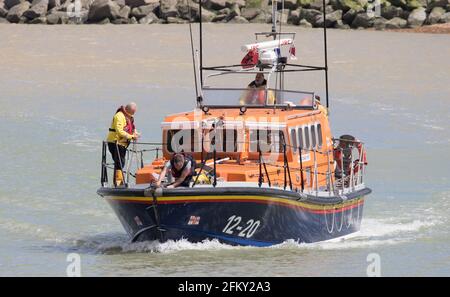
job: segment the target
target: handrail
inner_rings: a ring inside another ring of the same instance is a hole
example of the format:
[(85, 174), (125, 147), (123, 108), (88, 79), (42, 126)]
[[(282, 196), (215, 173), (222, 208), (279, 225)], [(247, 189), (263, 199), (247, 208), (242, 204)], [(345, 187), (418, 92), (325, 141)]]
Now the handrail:
[[(297, 163), (294, 165), (288, 161), (288, 148), (294, 148), (294, 146), (287, 143), (284, 134), (280, 134), (280, 140), (270, 145), (280, 145), (281, 149), (278, 156), (282, 155), (283, 161), (276, 161), (268, 162), (260, 146), (263, 141), (257, 141), (257, 145), (259, 173), (258, 184), (260, 188), (265, 179), (269, 187), (273, 186), (271, 179), (271, 175), (276, 174), (273, 170), (269, 173), (268, 167), (284, 169), (284, 188), (287, 189), (304, 192), (306, 190), (318, 193), (326, 189), (331, 195), (337, 191), (342, 195), (348, 190), (354, 191), (357, 186), (363, 184), (366, 164), (365, 158), (364, 145), (361, 141), (353, 141), (345, 139), (334, 139), (335, 145), (339, 140), (343, 140), (351, 145), (343, 147), (338, 146), (306, 148), (297, 145), (296, 149), (299, 154)], [(134, 172), (129, 164), (135, 160), (136, 161), (136, 170), (144, 167), (144, 153), (153, 153), (153, 158), (158, 159), (164, 143), (156, 142), (137, 142), (127, 149), (127, 156), (124, 176), (130, 176), (136, 178)], [(101, 167), (100, 182), (102, 187), (108, 186), (109, 181), (108, 171), (113, 169), (108, 152), (107, 142), (103, 140), (101, 154)], [(206, 161), (212, 157), (213, 161), (213, 165), (210, 171), (213, 187), (217, 187), (217, 152), (215, 144), (212, 151), (205, 151), (204, 159), (192, 187), (194, 187), (197, 183), (199, 176), (205, 168)], [(312, 161), (306, 168), (302, 157), (306, 153), (313, 153)], [(291, 170), (298, 173), (300, 180), (295, 184), (301, 187), (294, 189), (291, 173)], [(305, 173), (312, 177), (312, 182), (305, 186)], [(336, 159), (336, 154), (341, 154), (342, 158)], [(126, 183), (130, 183), (130, 177), (127, 177)], [(318, 158), (318, 154), (325, 157)], [(149, 149), (144, 146), (151, 146)], [(134, 154), (135, 159), (130, 154)], [(236, 142), (239, 143), (248, 143), (246, 142)]]

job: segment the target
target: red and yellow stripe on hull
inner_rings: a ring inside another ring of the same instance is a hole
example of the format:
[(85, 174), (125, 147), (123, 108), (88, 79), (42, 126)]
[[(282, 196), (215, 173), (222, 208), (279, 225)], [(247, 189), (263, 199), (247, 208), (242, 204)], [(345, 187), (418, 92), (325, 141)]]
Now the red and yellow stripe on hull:
[[(277, 205), (318, 214), (339, 213), (360, 206), (364, 204), (364, 197), (362, 197), (336, 204), (318, 204), (292, 200), (291, 199), (261, 196), (230, 195), (216, 196), (205, 196), (177, 196), (157, 197), (157, 204), (175, 204), (198, 203), (237, 203), (251, 203), (273, 205)], [(112, 196), (105, 196), (106, 199), (125, 203), (130, 203), (153, 204), (153, 198), (149, 197)]]

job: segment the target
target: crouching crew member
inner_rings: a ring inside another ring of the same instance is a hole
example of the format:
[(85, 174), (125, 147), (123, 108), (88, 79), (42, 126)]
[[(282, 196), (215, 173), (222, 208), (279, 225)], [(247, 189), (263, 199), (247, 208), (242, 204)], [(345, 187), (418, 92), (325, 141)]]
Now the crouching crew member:
[(131, 141), (139, 139), (139, 133), (137, 133), (134, 123), (134, 115), (137, 109), (137, 106), (133, 101), (125, 106), (118, 108), (113, 118), (109, 132), (107, 137), (108, 147), (114, 161), (114, 186), (124, 185), (123, 170), (125, 163), (125, 159), (127, 148)]
[(169, 172), (172, 178), (173, 176), (174, 182), (167, 186), (167, 188), (185, 187), (189, 187), (189, 184), (194, 174), (195, 170), (195, 163), (194, 159), (190, 156), (181, 154), (182, 153), (177, 153), (172, 156), (171, 160), (166, 163), (160, 175), (156, 184), (157, 187), (160, 187), (162, 181), (166, 176)]

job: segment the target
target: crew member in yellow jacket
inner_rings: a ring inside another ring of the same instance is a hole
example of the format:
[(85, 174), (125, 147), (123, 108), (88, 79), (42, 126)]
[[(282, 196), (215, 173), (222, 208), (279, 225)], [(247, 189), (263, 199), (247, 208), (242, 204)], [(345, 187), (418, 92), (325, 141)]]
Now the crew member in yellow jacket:
[(127, 148), (130, 142), (139, 138), (140, 134), (136, 130), (134, 123), (134, 115), (137, 109), (137, 106), (133, 101), (125, 106), (118, 108), (113, 118), (109, 132), (107, 137), (108, 147), (114, 161), (114, 185), (117, 186), (124, 184), (123, 171)]

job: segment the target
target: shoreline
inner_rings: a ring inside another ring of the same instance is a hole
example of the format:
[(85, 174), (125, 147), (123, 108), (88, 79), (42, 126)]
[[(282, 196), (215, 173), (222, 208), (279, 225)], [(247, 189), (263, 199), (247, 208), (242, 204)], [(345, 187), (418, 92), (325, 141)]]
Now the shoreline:
[[(280, 19), (281, 24), (310, 28), (319, 28), (323, 27), (339, 29), (361, 29), (421, 33), (450, 34), (450, 0), (324, 0), (326, 4), (325, 11), (326, 16), (324, 22), (322, 0), (284, 0), (284, 5), (278, 3), (277, 10), (277, 15)], [(198, 0), (0, 0), (0, 24), (46, 24), (50, 25), (65, 24), (180, 24), (200, 21)], [(209, 23), (231, 23), (235, 24), (258, 23), (272, 23), (272, 11), (271, 0), (202, 0), (202, 22)], [(375, 1), (380, 4), (374, 5)]]
[(444, 24), (426, 25), (421, 27), (415, 28), (411, 28), (387, 30), (386, 31), (398, 32), (411, 33), (418, 33), (439, 34), (450, 34), (450, 23), (449, 23)]
[[(329, 30), (350, 31), (357, 31), (380, 32), (408, 33), (426, 34), (430, 34), (443, 35), (450, 34), (450, 24), (437, 24), (435, 25), (425, 25), (421, 27), (415, 28), (392, 29), (388, 29), (378, 30), (374, 28), (368, 28), (361, 30), (349, 30), (332, 28), (328, 28)], [(110, 23), (108, 24), (59, 24), (62, 26), (84, 26), (107, 25), (115, 25)], [(0, 27), (15, 26), (28, 26), (32, 24), (8, 24), (0, 23)], [(310, 30), (319, 29), (321, 28), (300, 28), (304, 30)], [(130, 24), (127, 26), (139, 26), (142, 24)], [(288, 24), (284, 27), (297, 27), (292, 25)], [(245, 24), (230, 24), (233, 25), (247, 25)], [(183, 25), (181, 24), (169, 24), (172, 25)], [(217, 23), (215, 23), (208, 23), (213, 25)]]

